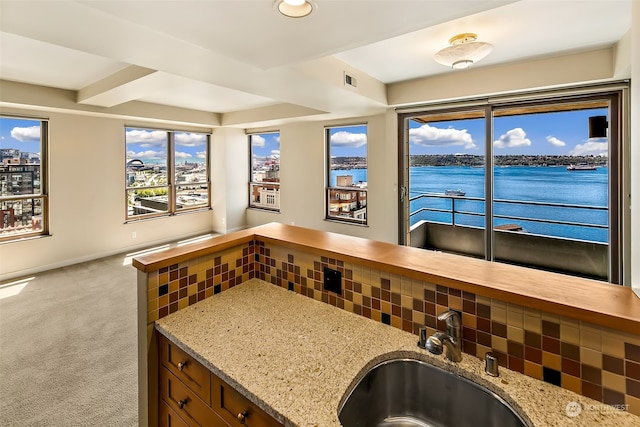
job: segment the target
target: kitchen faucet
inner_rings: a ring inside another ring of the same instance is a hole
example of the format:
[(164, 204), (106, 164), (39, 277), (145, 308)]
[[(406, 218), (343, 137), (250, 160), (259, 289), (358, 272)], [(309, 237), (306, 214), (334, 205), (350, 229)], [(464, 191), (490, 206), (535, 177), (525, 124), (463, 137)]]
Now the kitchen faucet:
[(444, 354), (446, 358), (454, 362), (458, 362), (462, 360), (461, 349), (461, 322), (460, 315), (455, 310), (449, 310), (438, 315), (437, 319), (446, 321), (446, 332), (437, 332), (429, 337), (425, 341), (426, 333), (426, 328), (421, 328), (418, 346), (426, 349), (433, 354)]

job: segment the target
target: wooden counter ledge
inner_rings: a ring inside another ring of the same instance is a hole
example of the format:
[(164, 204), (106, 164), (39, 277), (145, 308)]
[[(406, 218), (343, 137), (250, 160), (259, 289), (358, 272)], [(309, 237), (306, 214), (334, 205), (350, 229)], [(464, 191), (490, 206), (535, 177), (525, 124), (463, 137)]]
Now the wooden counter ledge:
[(629, 288), (587, 279), (511, 265), (380, 242), (349, 236), (275, 223), (264, 225), (220, 236), (204, 242), (172, 249), (135, 258), (132, 264), (141, 271), (148, 272), (196, 257), (212, 253), (255, 240), (329, 257), (334, 255), (353, 263), (437, 284), (520, 305), (635, 334), (640, 330), (640, 300)]

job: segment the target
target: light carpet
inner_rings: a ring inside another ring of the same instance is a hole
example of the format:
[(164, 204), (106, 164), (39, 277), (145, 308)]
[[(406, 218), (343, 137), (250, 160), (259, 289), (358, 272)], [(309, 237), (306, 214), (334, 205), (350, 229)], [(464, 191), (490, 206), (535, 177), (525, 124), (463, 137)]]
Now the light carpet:
[(24, 281), (10, 281), (0, 286), (0, 426), (8, 427), (41, 426), (138, 426), (137, 404), (138, 398), (137, 372), (136, 303), (136, 270), (120, 255), (45, 272)]

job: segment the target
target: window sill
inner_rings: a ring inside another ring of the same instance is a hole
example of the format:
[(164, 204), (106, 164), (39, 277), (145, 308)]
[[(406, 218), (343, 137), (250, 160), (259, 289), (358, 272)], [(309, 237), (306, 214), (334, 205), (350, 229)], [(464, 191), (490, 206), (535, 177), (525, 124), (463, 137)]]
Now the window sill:
[(264, 212), (279, 214), (281, 213), (281, 210), (272, 209), (254, 206), (250, 206), (246, 208), (248, 209), (248, 210)]
[(48, 234), (43, 234), (33, 235), (21, 237), (12, 238), (8, 238), (5, 240), (0, 240), (0, 245), (3, 244), (17, 243), (22, 242), (41, 239), (43, 238), (47, 238), (52, 236), (51, 234), (47, 233)]

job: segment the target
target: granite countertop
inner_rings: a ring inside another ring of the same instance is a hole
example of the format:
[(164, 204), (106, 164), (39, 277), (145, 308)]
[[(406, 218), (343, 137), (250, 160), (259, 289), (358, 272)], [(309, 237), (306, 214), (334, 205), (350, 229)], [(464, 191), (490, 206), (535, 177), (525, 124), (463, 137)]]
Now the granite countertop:
[[(640, 418), (564, 389), (503, 368), (498, 378), (485, 375), (482, 361), (464, 353), (462, 362), (452, 363), (417, 347), (417, 336), (311, 299), (256, 279), (253, 279), (156, 321), (156, 329), (272, 416), (288, 426), (312, 427), (339, 426), (337, 411), (346, 391), (371, 367), (385, 360), (400, 358), (410, 358), (422, 360), (484, 385), (508, 402), (534, 426), (639, 426)], [(584, 409), (577, 417), (568, 417), (566, 407), (571, 402), (579, 402)]]

